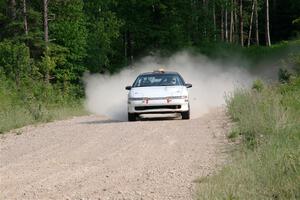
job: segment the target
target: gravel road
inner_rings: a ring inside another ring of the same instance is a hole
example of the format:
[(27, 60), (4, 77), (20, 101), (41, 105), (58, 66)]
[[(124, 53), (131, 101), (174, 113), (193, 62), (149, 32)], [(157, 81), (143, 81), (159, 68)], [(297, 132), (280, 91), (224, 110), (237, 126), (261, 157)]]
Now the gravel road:
[(195, 198), (197, 178), (211, 174), (226, 160), (226, 144), (225, 133), (229, 130), (230, 124), (222, 108), (218, 108), (203, 117), (186, 121), (180, 120), (154, 120), (134, 122), (120, 122), (112, 121), (100, 116), (86, 116), (34, 126), (28, 126), (0, 136), (0, 199), (102, 199), (124, 199), (133, 200), (138, 199), (173, 200), (182, 199), (186, 200)]

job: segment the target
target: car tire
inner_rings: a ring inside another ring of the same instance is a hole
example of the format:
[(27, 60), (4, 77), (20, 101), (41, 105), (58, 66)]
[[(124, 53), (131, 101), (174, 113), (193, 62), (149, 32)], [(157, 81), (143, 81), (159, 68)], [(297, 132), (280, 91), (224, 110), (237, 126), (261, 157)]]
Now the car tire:
[(136, 121), (136, 119), (137, 117), (135, 113), (128, 113), (128, 121)]
[(190, 119), (190, 110), (183, 112), (181, 114), (183, 120), (187, 120)]

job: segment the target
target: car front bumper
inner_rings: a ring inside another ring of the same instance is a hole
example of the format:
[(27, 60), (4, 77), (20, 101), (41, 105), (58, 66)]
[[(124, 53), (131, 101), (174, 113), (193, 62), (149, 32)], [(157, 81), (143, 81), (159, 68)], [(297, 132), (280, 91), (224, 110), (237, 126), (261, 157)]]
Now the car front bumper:
[(184, 112), (189, 110), (189, 103), (187, 99), (170, 99), (167, 98), (163, 99), (153, 99), (133, 100), (128, 100), (128, 113), (146, 114), (167, 113), (177, 113)]

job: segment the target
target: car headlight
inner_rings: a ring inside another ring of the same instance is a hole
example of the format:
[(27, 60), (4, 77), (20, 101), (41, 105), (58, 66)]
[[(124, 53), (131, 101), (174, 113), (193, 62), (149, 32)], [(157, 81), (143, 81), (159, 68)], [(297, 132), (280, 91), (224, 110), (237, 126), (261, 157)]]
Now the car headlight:
[(188, 96), (173, 96), (171, 97), (167, 97), (170, 99), (182, 99), (186, 102), (189, 102)]
[(170, 97), (166, 97), (168, 98), (173, 99), (188, 99), (188, 96), (174, 96)]
[(141, 101), (145, 99), (140, 97), (138, 98), (131, 97), (127, 99), (130, 101)]

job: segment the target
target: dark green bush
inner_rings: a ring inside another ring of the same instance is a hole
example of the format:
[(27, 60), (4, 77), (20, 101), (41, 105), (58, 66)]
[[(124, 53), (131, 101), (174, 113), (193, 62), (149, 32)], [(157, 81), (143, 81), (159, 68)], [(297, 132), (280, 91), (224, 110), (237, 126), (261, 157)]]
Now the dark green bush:
[(278, 72), (278, 78), (280, 83), (286, 83), (290, 82), (290, 79), (292, 75), (288, 70), (284, 68), (280, 68)]
[(17, 85), (19, 85), (22, 79), (26, 78), (31, 72), (32, 70), (30, 63), (31, 61), (29, 51), (29, 49), (25, 44), (21, 43), (17, 43), (10, 41), (7, 40), (3, 42), (0, 42), (0, 69), (5, 76), (15, 81)]

